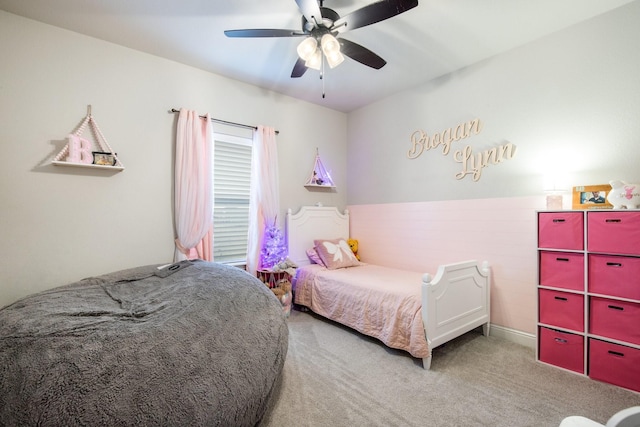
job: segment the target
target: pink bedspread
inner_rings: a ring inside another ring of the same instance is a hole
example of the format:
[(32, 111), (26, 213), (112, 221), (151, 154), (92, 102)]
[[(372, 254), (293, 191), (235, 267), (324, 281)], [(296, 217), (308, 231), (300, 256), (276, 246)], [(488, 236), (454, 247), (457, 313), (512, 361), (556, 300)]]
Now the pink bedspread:
[(421, 293), (422, 273), (399, 270), (367, 264), (356, 267), (329, 270), (316, 264), (298, 268), (295, 283), (295, 303), (309, 307), (315, 313), (345, 325), (369, 336), (375, 337), (390, 347), (407, 351), (416, 358), (428, 357), (429, 353), (424, 331), (421, 312)]

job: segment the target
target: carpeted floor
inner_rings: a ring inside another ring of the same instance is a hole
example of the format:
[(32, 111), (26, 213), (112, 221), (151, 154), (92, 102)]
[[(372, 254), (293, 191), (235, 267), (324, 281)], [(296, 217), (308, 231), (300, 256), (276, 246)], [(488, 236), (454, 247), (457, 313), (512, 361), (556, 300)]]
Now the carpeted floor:
[(533, 349), (493, 337), (485, 337), (473, 331), (435, 350), (431, 371), (422, 370), (421, 360), (411, 358), (407, 353), (390, 349), (374, 340), (310, 313), (293, 311), (289, 320), (289, 349), (283, 372), (283, 380), (273, 408), (263, 421), (262, 426), (295, 427), (310, 426), (450, 426), (535, 427), (558, 426), (563, 418), (570, 415), (583, 415), (603, 423), (616, 412), (627, 407), (640, 405), (640, 394), (596, 381), (536, 362)]

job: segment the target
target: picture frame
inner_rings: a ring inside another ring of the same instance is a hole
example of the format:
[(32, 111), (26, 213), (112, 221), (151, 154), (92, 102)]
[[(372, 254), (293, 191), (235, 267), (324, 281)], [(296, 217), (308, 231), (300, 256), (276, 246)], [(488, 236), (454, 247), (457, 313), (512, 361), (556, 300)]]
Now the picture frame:
[(611, 209), (614, 207), (606, 200), (607, 196), (612, 189), (611, 185), (607, 184), (600, 185), (578, 186), (573, 187), (573, 191), (572, 208), (576, 210), (593, 209)]
[(115, 166), (117, 161), (115, 153), (108, 152), (104, 152), (92, 151), (93, 159), (93, 164), (103, 166)]

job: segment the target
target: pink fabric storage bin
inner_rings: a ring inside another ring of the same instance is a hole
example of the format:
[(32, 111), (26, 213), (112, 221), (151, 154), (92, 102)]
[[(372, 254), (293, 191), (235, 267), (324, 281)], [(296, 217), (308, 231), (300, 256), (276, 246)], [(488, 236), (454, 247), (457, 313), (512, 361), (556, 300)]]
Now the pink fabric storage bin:
[(582, 332), (584, 331), (584, 295), (546, 289), (539, 289), (539, 322), (545, 324), (569, 329)]
[(540, 285), (545, 286), (562, 288), (583, 291), (584, 289), (584, 255), (581, 253), (568, 253), (562, 252), (540, 251)]
[(584, 225), (582, 212), (540, 212), (538, 215), (538, 247), (544, 248), (578, 250), (582, 250), (584, 247), (583, 243), (584, 239)]
[(640, 345), (640, 304), (597, 297), (590, 297), (590, 310), (589, 329), (592, 334)]
[(589, 370), (588, 375), (593, 379), (624, 387), (636, 391), (640, 391), (640, 350), (616, 344), (593, 339), (589, 339)]
[(539, 331), (539, 359), (544, 362), (570, 370), (575, 372), (584, 373), (584, 337), (579, 335), (559, 331), (547, 328), (541, 327)]
[(589, 292), (593, 293), (604, 294), (624, 298), (640, 300), (640, 258), (617, 256), (611, 256), (595, 254), (589, 254), (588, 259), (588, 274)]
[(610, 253), (617, 254), (640, 255), (640, 212), (630, 212), (611, 211), (607, 212), (587, 212), (587, 246), (589, 251)]

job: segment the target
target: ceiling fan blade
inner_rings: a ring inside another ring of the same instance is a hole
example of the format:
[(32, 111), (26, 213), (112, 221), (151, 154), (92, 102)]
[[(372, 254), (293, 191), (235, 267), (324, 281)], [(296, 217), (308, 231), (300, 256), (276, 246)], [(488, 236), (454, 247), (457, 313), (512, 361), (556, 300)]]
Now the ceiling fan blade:
[(334, 22), (333, 29), (339, 32), (349, 31), (382, 21), (397, 15), (418, 6), (418, 0), (383, 0), (371, 4), (342, 17)]
[(305, 60), (298, 58), (293, 68), (291, 75), (292, 78), (298, 78), (305, 74), (306, 70), (307, 72), (307, 68), (305, 65)]
[(322, 14), (317, 0), (295, 0), (301, 12), (304, 16), (308, 22), (314, 23), (318, 23), (322, 21)]
[(304, 36), (308, 35), (298, 30), (278, 29), (240, 29), (236, 30), (227, 30), (223, 33), (228, 37), (237, 38), (250, 38), (261, 37), (293, 37)]
[(375, 69), (379, 69), (386, 65), (386, 61), (375, 53), (364, 47), (358, 44), (343, 38), (337, 38), (341, 46), (340, 52), (345, 55), (364, 65), (368, 66)]

